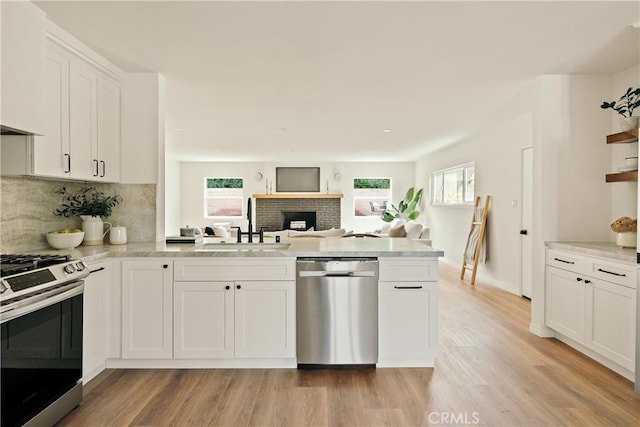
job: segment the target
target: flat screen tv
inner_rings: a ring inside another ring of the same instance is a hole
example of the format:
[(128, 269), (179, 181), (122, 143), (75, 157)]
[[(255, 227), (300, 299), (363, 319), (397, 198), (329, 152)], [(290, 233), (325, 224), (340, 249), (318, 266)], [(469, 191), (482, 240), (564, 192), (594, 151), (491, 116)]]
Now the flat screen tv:
[(320, 192), (320, 167), (276, 167), (276, 192)]

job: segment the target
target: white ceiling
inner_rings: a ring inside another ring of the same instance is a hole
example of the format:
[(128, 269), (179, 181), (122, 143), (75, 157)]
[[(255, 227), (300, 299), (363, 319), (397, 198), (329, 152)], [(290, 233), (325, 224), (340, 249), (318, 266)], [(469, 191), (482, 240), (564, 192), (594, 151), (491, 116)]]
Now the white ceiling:
[(35, 2), (53, 21), (125, 70), (161, 72), (166, 80), (167, 153), (183, 160), (308, 162), (333, 161), (403, 161), (481, 131), (491, 113), (505, 108), (518, 89), (540, 74), (590, 73), (611, 74), (640, 63), (640, 31), (629, 26), (640, 18), (640, 1), (430, 2), (310, 2), (116, 1)]

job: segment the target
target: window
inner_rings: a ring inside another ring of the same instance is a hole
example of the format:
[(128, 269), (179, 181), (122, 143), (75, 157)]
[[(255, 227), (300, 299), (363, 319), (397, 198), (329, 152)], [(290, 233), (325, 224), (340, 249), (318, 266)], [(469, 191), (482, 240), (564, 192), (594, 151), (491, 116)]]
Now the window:
[(442, 170), (432, 173), (432, 182), (431, 203), (437, 205), (458, 205), (471, 204), (474, 202), (475, 168), (475, 164), (472, 162), (459, 166)]
[(204, 202), (205, 208), (205, 217), (242, 217), (243, 195), (243, 179), (239, 178), (205, 178), (204, 186), (205, 190)]
[(353, 182), (354, 208), (354, 214), (356, 217), (369, 216), (382, 216), (382, 214), (390, 203), (392, 194), (391, 189), (391, 178), (354, 178)]

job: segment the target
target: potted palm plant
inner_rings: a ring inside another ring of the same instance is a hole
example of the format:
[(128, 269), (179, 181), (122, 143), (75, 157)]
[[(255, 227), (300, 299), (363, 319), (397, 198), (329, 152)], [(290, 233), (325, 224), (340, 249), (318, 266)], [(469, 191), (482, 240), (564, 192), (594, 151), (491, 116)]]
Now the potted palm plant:
[(410, 187), (404, 198), (397, 207), (392, 204), (382, 213), (382, 220), (386, 222), (391, 222), (395, 219), (398, 218), (406, 220), (414, 220), (419, 217), (420, 213), (417, 209), (417, 207), (421, 199), (423, 192), (423, 188), (416, 191), (414, 187)]
[(105, 222), (109, 227), (105, 232), (103, 219), (111, 216), (113, 208), (122, 202), (122, 197), (116, 194), (112, 196), (106, 194), (93, 187), (82, 188), (75, 193), (69, 192), (65, 186), (55, 192), (63, 196), (62, 205), (54, 211), (55, 215), (62, 216), (67, 218), (78, 216), (83, 219), (82, 229), (85, 233), (84, 237), (83, 244), (88, 245), (102, 245), (104, 237), (111, 227), (111, 223)]
[(620, 125), (623, 132), (631, 129), (638, 128), (640, 117), (633, 115), (634, 110), (640, 107), (640, 88), (629, 87), (625, 93), (616, 101), (608, 102), (604, 101), (600, 107), (603, 109), (608, 109), (610, 108), (616, 111), (620, 116)]

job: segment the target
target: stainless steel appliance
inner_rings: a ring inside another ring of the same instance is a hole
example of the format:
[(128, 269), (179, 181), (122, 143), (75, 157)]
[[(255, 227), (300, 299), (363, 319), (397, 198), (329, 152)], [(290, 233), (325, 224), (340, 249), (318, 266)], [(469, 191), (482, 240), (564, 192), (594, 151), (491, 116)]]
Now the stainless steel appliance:
[(378, 359), (378, 262), (376, 258), (299, 258), (297, 262), (297, 359), (298, 367), (312, 367), (318, 365), (374, 365)]
[(90, 274), (87, 266), (81, 261), (72, 260), (67, 256), (29, 255), (0, 255), (0, 279), (1, 377), (1, 425), (5, 427), (22, 425), (33, 426), (53, 425), (82, 401), (82, 366), (83, 278)]

